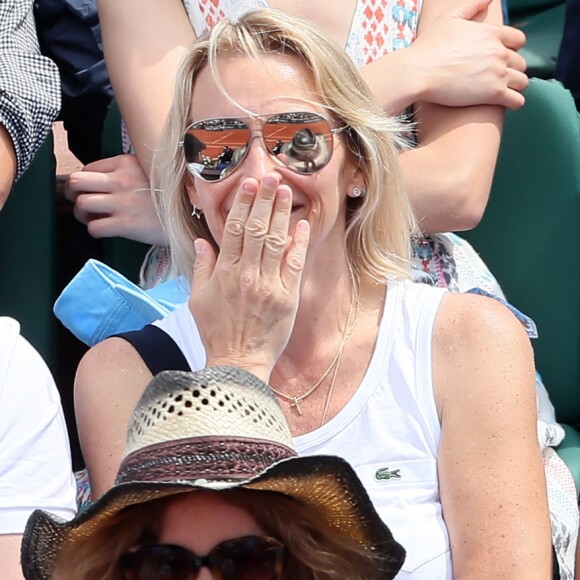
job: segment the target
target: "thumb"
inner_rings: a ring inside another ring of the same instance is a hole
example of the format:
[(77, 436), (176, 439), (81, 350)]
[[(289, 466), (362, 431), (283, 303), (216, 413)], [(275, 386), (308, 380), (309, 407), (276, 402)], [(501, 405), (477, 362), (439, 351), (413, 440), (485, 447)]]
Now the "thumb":
[(467, 20), (472, 20), (481, 12), (487, 9), (493, 0), (463, 0), (458, 3), (450, 10), (449, 14), (450, 16)]
[(192, 284), (192, 288), (203, 288), (209, 281), (214, 270), (217, 258), (213, 249), (208, 241), (202, 238), (197, 238), (194, 243), (196, 251), (196, 255), (193, 272)]

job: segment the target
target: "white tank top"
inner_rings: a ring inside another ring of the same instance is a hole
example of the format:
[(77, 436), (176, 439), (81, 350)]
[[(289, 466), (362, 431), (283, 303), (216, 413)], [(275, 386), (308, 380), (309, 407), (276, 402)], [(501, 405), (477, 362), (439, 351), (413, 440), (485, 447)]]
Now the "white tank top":
[[(446, 290), (409, 282), (390, 282), (375, 349), (363, 381), (347, 405), (325, 425), (294, 440), (300, 455), (320, 454), (341, 456), (351, 464), (364, 484), (378, 512), (407, 553), (404, 565), (396, 580), (452, 580), (452, 570), (448, 535), (441, 511), (437, 472), (437, 453), (440, 437), (440, 424), (434, 399), (432, 379), (432, 341), (433, 327), (438, 308)], [(172, 337), (181, 349), (192, 370), (204, 368), (206, 355), (194, 320), (186, 304), (156, 324)]]

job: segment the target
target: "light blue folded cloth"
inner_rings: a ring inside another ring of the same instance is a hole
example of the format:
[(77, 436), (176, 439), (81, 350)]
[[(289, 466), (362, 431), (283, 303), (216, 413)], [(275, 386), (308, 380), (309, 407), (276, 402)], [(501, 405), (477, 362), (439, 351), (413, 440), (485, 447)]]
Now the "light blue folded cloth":
[(189, 282), (183, 277), (165, 282), (149, 290), (143, 290), (115, 270), (96, 260), (90, 259), (65, 288), (54, 305), (54, 314), (77, 338), (88, 345), (92, 346), (114, 334), (139, 329), (167, 315), (189, 299)]

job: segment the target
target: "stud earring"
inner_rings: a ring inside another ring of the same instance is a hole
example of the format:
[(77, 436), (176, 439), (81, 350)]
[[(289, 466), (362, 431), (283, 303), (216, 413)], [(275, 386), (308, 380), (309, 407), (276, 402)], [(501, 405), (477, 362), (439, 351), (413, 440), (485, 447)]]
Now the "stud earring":
[(191, 215), (199, 220), (201, 217), (203, 212), (194, 204), (192, 208), (192, 210)]
[(354, 187), (350, 195), (350, 197), (356, 198), (363, 197), (366, 195), (366, 189), (364, 188)]

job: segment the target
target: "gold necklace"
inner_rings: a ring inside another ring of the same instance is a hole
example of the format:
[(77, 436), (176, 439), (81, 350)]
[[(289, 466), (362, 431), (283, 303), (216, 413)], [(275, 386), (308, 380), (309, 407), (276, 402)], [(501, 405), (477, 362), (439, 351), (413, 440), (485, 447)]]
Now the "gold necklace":
[[(298, 396), (293, 396), (283, 392), (271, 386), (270, 387), (273, 392), (279, 396), (291, 402), (290, 408), (295, 408), (300, 417), (303, 413), (300, 406), (303, 401), (317, 390), (331, 372), (333, 368), (338, 367), (344, 348), (345, 344), (350, 337), (347, 333), (351, 316), (353, 312), (354, 306), (356, 299), (357, 293), (353, 291), (353, 296), (351, 302), (345, 325), (337, 351), (330, 364), (318, 381), (304, 393)], [(336, 377), (336, 369), (331, 384), (333, 388)]]
[[(359, 306), (359, 302), (357, 298), (357, 306), (356, 310), (354, 314), (352, 326), (350, 331), (346, 337), (346, 339), (342, 341), (340, 351), (336, 365), (331, 381), (328, 392), (326, 396), (325, 404), (321, 420), (320, 427), (324, 424), (326, 419), (336, 380), (338, 373), (343, 352), (346, 344), (352, 335), (355, 326), (358, 313)], [(349, 322), (347, 318), (347, 327)]]

